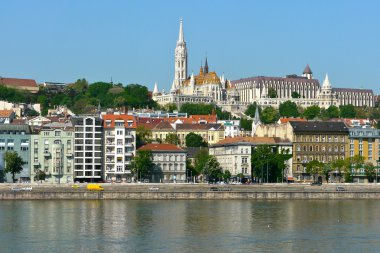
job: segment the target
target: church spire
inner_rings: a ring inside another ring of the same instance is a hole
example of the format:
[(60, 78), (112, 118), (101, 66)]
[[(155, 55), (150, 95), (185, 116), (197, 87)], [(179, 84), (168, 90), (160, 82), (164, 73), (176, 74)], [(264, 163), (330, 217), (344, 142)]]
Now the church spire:
[(327, 89), (331, 89), (331, 84), (329, 80), (329, 79), (327, 72), (325, 78), (323, 82), (322, 88)]
[(180, 24), (179, 35), (178, 42), (184, 42), (183, 27), (183, 21), (182, 16), (180, 20)]
[(153, 95), (155, 95), (159, 93), (158, 88), (157, 82), (155, 82), (153, 93)]
[(204, 70), (204, 74), (207, 74), (209, 70), (207, 58), (206, 56)]

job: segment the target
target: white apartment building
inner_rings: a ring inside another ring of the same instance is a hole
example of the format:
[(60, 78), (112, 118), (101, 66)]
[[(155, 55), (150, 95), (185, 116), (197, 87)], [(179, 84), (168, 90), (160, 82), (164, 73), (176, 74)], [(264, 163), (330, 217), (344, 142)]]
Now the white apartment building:
[(136, 122), (134, 116), (123, 114), (102, 114), (104, 133), (104, 148), (105, 156), (103, 164), (104, 164), (104, 173), (103, 177), (108, 181), (132, 181), (131, 167), (132, 160), (136, 153)]
[(98, 117), (94, 116), (79, 116), (71, 118), (74, 129), (74, 158), (74, 180), (77, 181), (87, 181), (85, 182), (100, 181), (102, 178), (102, 158), (103, 150), (102, 141), (103, 135), (102, 128), (102, 119)]

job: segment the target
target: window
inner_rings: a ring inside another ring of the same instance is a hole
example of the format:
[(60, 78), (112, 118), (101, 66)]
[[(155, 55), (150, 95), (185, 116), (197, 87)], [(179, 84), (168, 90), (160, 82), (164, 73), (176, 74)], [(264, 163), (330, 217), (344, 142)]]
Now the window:
[(300, 145), (297, 145), (296, 147), (296, 151), (301, 151), (301, 149)]
[(55, 136), (61, 136), (61, 132), (59, 131), (55, 131)]
[(123, 166), (121, 165), (117, 165), (117, 169), (116, 167), (117, 171), (118, 172), (122, 172), (123, 168)]
[(123, 153), (123, 149), (121, 148), (117, 148), (117, 154), (122, 154)]
[(50, 134), (50, 132), (46, 132), (45, 130), (44, 135), (45, 136), (49, 136)]

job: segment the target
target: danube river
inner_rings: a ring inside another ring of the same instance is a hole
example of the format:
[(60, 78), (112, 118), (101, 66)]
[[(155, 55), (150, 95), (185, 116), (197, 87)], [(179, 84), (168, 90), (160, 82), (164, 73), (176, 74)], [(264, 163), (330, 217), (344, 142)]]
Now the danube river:
[(380, 248), (380, 200), (293, 200), (289, 201), (225, 200), (161, 200), (157, 201), (137, 200), (87, 200), (83, 201), (56, 200), (52, 201), (0, 201), (0, 252), (166, 252), (373, 252), (378, 252)]

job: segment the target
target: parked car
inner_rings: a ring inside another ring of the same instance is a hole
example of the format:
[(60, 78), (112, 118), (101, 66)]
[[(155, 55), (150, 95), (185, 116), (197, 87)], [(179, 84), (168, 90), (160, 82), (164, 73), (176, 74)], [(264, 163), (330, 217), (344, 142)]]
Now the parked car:
[(315, 182), (313, 182), (309, 185), (314, 186), (320, 186), (323, 184), (321, 182), (317, 181)]
[(336, 189), (336, 191), (346, 191), (346, 189), (345, 188), (341, 186), (337, 186)]

